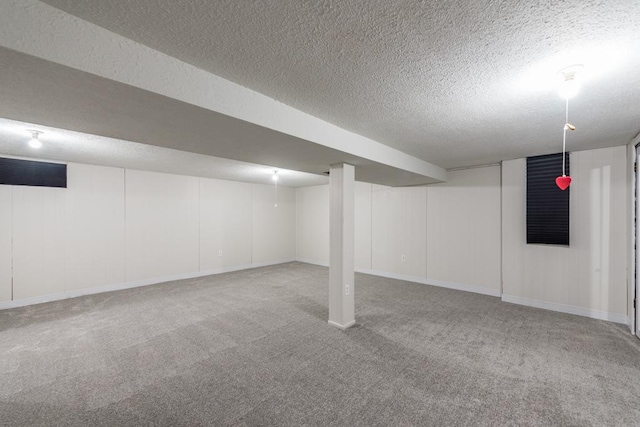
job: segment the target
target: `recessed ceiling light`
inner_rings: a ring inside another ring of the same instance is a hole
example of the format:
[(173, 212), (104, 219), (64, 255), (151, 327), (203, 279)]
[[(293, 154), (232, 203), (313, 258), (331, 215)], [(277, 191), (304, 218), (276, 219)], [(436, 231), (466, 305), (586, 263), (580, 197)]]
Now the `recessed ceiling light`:
[(39, 135), (43, 133), (44, 132), (33, 130), (29, 131), (31, 132), (32, 137), (29, 141), (28, 144), (31, 148), (38, 149), (42, 147), (42, 143), (39, 139)]

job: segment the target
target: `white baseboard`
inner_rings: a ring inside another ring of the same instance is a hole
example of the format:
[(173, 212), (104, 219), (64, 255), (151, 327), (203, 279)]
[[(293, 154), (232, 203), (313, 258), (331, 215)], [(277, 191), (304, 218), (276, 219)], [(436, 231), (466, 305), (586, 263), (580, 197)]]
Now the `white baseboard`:
[[(356, 269), (355, 272), (400, 280), (446, 288), (470, 292), (491, 296), (500, 297), (500, 290), (474, 285), (461, 284), (414, 276), (367, 269)], [(295, 261), (321, 266), (328, 267), (328, 264), (308, 259), (300, 258)]]
[(297, 258), (296, 261), (299, 262), (309, 264), (316, 265), (329, 268), (329, 264), (327, 263), (315, 260), (302, 258)]
[(197, 272), (184, 273), (173, 275), (120, 283), (58, 293), (41, 296), (26, 298), (10, 301), (0, 302), (0, 310), (20, 307), (50, 302), (83, 296), (115, 291), (173, 281), (201, 277), (225, 273), (286, 263), (295, 261), (295, 259), (278, 260), (280, 261), (258, 263), (214, 269)]
[(576, 315), (623, 324), (628, 324), (629, 320), (627, 315), (606, 312), (557, 303), (553, 303), (503, 294), (502, 297), (502, 301), (504, 302), (544, 309), (559, 312)]
[(355, 325), (356, 321), (354, 320), (344, 325), (342, 325), (336, 322), (329, 320), (328, 323), (330, 325), (338, 328), (342, 330), (345, 330), (349, 328), (354, 325)]
[(500, 290), (474, 285), (462, 284), (442, 281), (434, 279), (420, 277), (380, 271), (374, 270), (357, 270), (357, 272), (383, 277), (434, 286), (457, 290), (476, 293), (486, 295), (497, 297), (500, 297)]

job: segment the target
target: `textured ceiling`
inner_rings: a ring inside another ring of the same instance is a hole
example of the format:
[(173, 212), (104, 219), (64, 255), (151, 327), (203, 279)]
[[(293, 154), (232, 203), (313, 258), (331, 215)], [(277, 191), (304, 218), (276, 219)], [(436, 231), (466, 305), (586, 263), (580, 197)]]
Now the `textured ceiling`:
[[(251, 165), (269, 165), (268, 170), (283, 169), (319, 175), (315, 183), (326, 182), (326, 172), (332, 164), (346, 162), (356, 166), (356, 180), (394, 186), (427, 184), (438, 180), (421, 174), (312, 142), (168, 97), (5, 48), (0, 47), (0, 117), (35, 124), (21, 127), (22, 140), (29, 137), (28, 129), (42, 130), (39, 125), (52, 128), (72, 130), (83, 134), (107, 137), (122, 142), (115, 145), (111, 144), (93, 145), (85, 151), (79, 143), (61, 147), (55, 146), (37, 153), (29, 151), (26, 146), (4, 145), (0, 134), (0, 153), (22, 155), (46, 153), (52, 159), (72, 161), (229, 179), (254, 182), (256, 177), (252, 172)], [(172, 149), (168, 151), (154, 151), (150, 148), (142, 149), (121, 150), (123, 140)], [(312, 185), (311, 177), (305, 177), (301, 183), (289, 182), (291, 186)], [(206, 155), (201, 161), (193, 156), (178, 155), (179, 152)], [(224, 176), (206, 168), (222, 166)], [(98, 153), (104, 148), (104, 163), (100, 163)], [(157, 168), (148, 162), (155, 157), (160, 163)], [(171, 155), (173, 151), (177, 161), (169, 165)], [(230, 174), (233, 165), (239, 166), (236, 174)], [(223, 158), (240, 162), (222, 162)], [(93, 144), (87, 135), (87, 144)]]
[(578, 62), (586, 65), (583, 92), (572, 102), (571, 120), (579, 129), (568, 140), (569, 151), (626, 144), (640, 131), (640, 30), (640, 2), (633, 0), (605, 1), (585, 0), (453, 1), (383, 0), (265, 1), (145, 0), (108, 2), (97, 0), (44, 0), (48, 4), (186, 62), (257, 91), (330, 122), (440, 166), (449, 168), (489, 163), (505, 159), (559, 151), (565, 105), (546, 81), (559, 69)]
[[(177, 174), (267, 184), (273, 185), (272, 177), (274, 169), (278, 169), (279, 185), (294, 187), (327, 184), (329, 177), (208, 156), (172, 149), (110, 138), (0, 118), (0, 154), (12, 156), (45, 160), (82, 163)], [(27, 143), (31, 139), (28, 129), (36, 129), (43, 132), (40, 136), (43, 146), (36, 150), (29, 147)]]

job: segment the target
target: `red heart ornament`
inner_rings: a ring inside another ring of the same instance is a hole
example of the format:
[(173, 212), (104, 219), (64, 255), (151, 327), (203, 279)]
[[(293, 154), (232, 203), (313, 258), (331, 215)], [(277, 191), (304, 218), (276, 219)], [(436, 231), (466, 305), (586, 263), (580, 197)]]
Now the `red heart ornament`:
[(562, 190), (566, 190), (569, 186), (570, 185), (572, 180), (570, 176), (558, 176), (555, 181), (557, 186)]

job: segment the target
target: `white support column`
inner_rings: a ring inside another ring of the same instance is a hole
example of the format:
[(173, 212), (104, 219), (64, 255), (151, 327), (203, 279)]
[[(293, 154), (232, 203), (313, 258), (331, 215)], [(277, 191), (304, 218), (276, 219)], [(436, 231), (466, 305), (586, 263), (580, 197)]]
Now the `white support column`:
[(337, 164), (330, 167), (330, 272), (329, 295), (329, 319), (328, 323), (342, 329), (346, 329), (355, 324), (354, 275), (354, 202), (355, 170), (354, 166), (347, 164)]

